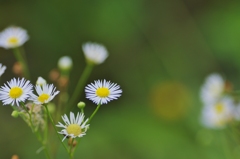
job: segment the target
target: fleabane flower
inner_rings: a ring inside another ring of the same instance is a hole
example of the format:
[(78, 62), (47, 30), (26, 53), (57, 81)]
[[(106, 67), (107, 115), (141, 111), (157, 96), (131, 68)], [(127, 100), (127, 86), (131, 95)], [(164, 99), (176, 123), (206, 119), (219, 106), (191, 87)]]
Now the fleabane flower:
[(218, 74), (214, 73), (214, 74), (209, 75), (206, 79), (204, 84), (201, 89), (200, 96), (201, 96), (201, 100), (206, 104), (207, 103), (212, 103), (218, 100), (221, 96), (224, 91), (225, 86), (225, 82), (223, 78)]
[(9, 105), (7, 104), (15, 105), (19, 106), (19, 102), (25, 102), (25, 100), (29, 98), (31, 93), (32, 93), (32, 84), (30, 84), (30, 81), (23, 79), (25, 78), (20, 79), (22, 80), (13, 78), (13, 79), (5, 84), (0, 89), (0, 99), (3, 103), (3, 105)]
[(41, 86), (47, 84), (46, 80), (44, 78), (40, 77), (39, 76), (36, 82), (36, 85), (40, 85)]
[(214, 103), (207, 105), (205, 105), (202, 111), (202, 113), (201, 120), (203, 125), (210, 128), (216, 128), (214, 129), (224, 128), (228, 122), (232, 120), (234, 117), (234, 104), (233, 100), (229, 97), (225, 97)]
[(36, 84), (35, 89), (38, 95), (36, 96), (35, 94), (31, 94), (31, 96), (30, 100), (31, 100), (36, 104), (44, 104), (50, 102), (59, 92), (60, 91), (55, 91), (56, 89), (53, 84), (45, 84), (41, 86)]
[(62, 70), (70, 70), (72, 67), (72, 59), (68, 56), (64, 56), (60, 58), (58, 62), (58, 67)]
[(88, 42), (88, 43), (83, 44), (82, 46), (83, 52), (87, 61), (94, 64), (99, 64), (103, 63), (108, 56), (108, 52), (106, 48), (104, 48), (106, 47), (100, 44)]
[(23, 29), (19, 27), (12, 26), (10, 27), (9, 27), (4, 30), (0, 33), (0, 47), (2, 47), (6, 49), (19, 47), (20, 46), (24, 44), (29, 38), (29, 37), (26, 30)]
[(6, 66), (5, 66), (0, 63), (0, 78), (1, 76), (5, 71), (6, 69)]
[(114, 83), (109, 82), (111, 81), (106, 81), (105, 79), (101, 81), (101, 80), (94, 81), (94, 83), (88, 84), (85, 88), (86, 98), (87, 98), (97, 104), (106, 104), (110, 101), (116, 99), (121, 96), (122, 91), (120, 88), (120, 86)]
[(77, 113), (77, 116), (75, 117), (74, 113), (70, 112), (70, 121), (66, 114), (63, 116), (62, 117), (64, 124), (63, 124), (59, 122), (58, 123), (57, 127), (60, 127), (64, 129), (60, 131), (59, 134), (63, 134), (65, 136), (62, 141), (67, 137), (75, 138), (77, 137), (81, 137), (85, 135), (86, 135), (86, 131), (88, 130), (89, 126), (89, 124), (87, 124), (88, 120), (87, 118), (84, 122), (84, 114), (82, 113)]

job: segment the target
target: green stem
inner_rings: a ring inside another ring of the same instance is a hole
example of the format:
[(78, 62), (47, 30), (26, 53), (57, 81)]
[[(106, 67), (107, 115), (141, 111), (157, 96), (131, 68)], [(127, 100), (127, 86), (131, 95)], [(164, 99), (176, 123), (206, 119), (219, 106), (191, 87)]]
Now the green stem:
[(48, 116), (52, 124), (57, 135), (59, 140), (69, 155), (70, 156), (71, 155), (66, 146), (62, 141), (60, 136), (57, 130), (53, 120), (50, 113), (49, 112), (47, 105), (44, 105), (46, 109)]
[(70, 106), (65, 108), (69, 108), (69, 111), (74, 105), (74, 104), (78, 98), (80, 95), (81, 97), (81, 92), (88, 78), (89, 77), (94, 65), (90, 63), (88, 63), (83, 72), (80, 78), (79, 79), (79, 80), (73, 94), (70, 99), (68, 103), (68, 106)]
[(82, 108), (81, 111), (82, 114), (84, 114), (84, 108)]
[[(45, 126), (44, 130), (43, 139), (43, 143), (45, 146), (45, 150), (46, 148), (46, 147), (48, 139), (48, 120), (47, 111), (44, 111)], [(45, 151), (46, 156), (49, 156), (50, 157), (48, 153), (48, 151)]]
[(51, 158), (49, 154), (48, 150), (47, 150), (45, 145), (43, 145), (44, 147), (44, 151), (45, 155), (48, 159), (52, 159)]
[(45, 112), (44, 116), (45, 120), (45, 124), (44, 135), (44, 142), (46, 143), (48, 139), (48, 118), (47, 111), (43, 111)]
[(89, 119), (87, 123), (90, 123), (91, 119), (92, 119), (99, 109), (101, 105), (100, 102), (97, 107), (92, 114)]
[(30, 126), (33, 132), (35, 132), (35, 131), (32, 121), (32, 116), (30, 112), (29, 114), (29, 112), (25, 105), (23, 104), (25, 103), (20, 103), (23, 108), (29, 116)]
[(74, 154), (80, 142), (81, 138), (77, 139), (75, 140), (77, 140), (77, 144), (73, 150), (72, 152), (72, 156), (74, 156)]
[(74, 138), (72, 138), (72, 141), (70, 147), (70, 152), (71, 154), (70, 159), (73, 159), (74, 153), (73, 148)]
[(22, 54), (21, 53), (20, 49), (18, 48), (14, 48), (13, 51), (15, 56), (18, 61), (19, 62), (20, 62), (23, 68), (23, 72), (24, 76), (28, 79), (30, 79), (30, 75), (27, 64), (26, 60)]

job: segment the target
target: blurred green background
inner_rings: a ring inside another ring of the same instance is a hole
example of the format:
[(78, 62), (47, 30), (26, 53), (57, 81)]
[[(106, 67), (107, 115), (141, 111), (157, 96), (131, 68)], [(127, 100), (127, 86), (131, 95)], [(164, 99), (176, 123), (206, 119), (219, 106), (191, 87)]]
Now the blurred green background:
[[(0, 30), (12, 25), (16, 25), (25, 28), (30, 36), (30, 40), (24, 45), (27, 55), (32, 76), (33, 84), (39, 75), (48, 80), (49, 71), (57, 66), (57, 61), (62, 56), (67, 55), (73, 58), (74, 67), (71, 73), (70, 92), (72, 92), (86, 64), (84, 58), (81, 47), (84, 42), (92, 41), (104, 44), (107, 48), (110, 54), (105, 63), (95, 67), (87, 83), (97, 79), (106, 79), (118, 83), (124, 91), (121, 98), (102, 107), (91, 123), (91, 128), (81, 142), (76, 153), (76, 158), (97, 159), (95, 158), (116, 159), (194, 159), (225, 159), (231, 156), (237, 156), (240, 152), (240, 147), (233, 147), (229, 152), (221, 131), (208, 130), (202, 127), (199, 121), (202, 105), (199, 99), (199, 90), (205, 78), (209, 73), (216, 72), (224, 74), (226, 78), (234, 83), (234, 88), (239, 90), (240, 86), (239, 80), (240, 62), (240, 1), (194, 0), (177, 0), (173, 1), (163, 0), (123, 0), (119, 1), (109, 0), (52, 1), (0, 0)], [(9, 159), (14, 154), (19, 155), (20, 159), (41, 159), (45, 157), (43, 153), (36, 155), (36, 151), (40, 146), (29, 128), (20, 118), (12, 118), (10, 114), (12, 110), (10, 106), (0, 106), (0, 159)], [(6, 72), (1, 78), (1, 84), (16, 76), (12, 72), (12, 67), (15, 61), (12, 51), (0, 48), (0, 62), (7, 66)], [(96, 106), (83, 96), (78, 99), (87, 102), (86, 115), (90, 115)], [(66, 153), (60, 148), (57, 158), (67, 158)]]

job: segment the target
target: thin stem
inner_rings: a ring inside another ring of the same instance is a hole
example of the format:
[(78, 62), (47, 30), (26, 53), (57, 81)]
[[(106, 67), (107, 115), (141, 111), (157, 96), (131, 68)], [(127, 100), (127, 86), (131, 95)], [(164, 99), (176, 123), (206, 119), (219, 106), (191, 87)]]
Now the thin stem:
[(41, 146), (36, 152), (38, 155), (43, 149), (45, 154), (45, 155), (47, 159), (51, 159), (51, 158), (45, 146), (42, 144), (42, 148)]
[(57, 135), (59, 140), (63, 146), (66, 150), (70, 157), (70, 155), (71, 155), (69, 150), (68, 152), (68, 150), (64, 143), (62, 142), (61, 137), (60, 137), (55, 125), (50, 113), (49, 112), (48, 107), (45, 105), (44, 105), (46, 109), (48, 116), (52, 124)]
[(81, 108), (81, 113), (84, 114), (84, 108)]
[(44, 142), (47, 142), (48, 138), (48, 118), (47, 111), (43, 111), (45, 112), (44, 116), (45, 120), (45, 124), (44, 135)]
[(72, 152), (72, 156), (74, 156), (74, 154), (80, 142), (81, 138), (75, 140), (77, 140), (77, 143), (75, 147)]
[(26, 60), (22, 54), (19, 48), (14, 48), (13, 51), (15, 56), (18, 61), (19, 62), (20, 62), (23, 68), (23, 72), (24, 76), (28, 79), (30, 79), (30, 75), (27, 64)]
[(70, 152), (71, 154), (70, 159), (73, 159), (74, 153), (73, 149), (74, 151), (73, 147), (74, 139), (73, 137), (72, 140), (70, 147)]
[(89, 119), (87, 123), (90, 123), (91, 119), (92, 119), (99, 109), (101, 105), (100, 102), (97, 107), (92, 114)]
[[(80, 95), (81, 97), (81, 92), (88, 78), (89, 77), (94, 65), (90, 63), (88, 63), (83, 72), (80, 78), (79, 79), (79, 80), (73, 94), (68, 103), (69, 107), (69, 111), (74, 105), (74, 104), (78, 98)], [(66, 108), (68, 108), (67, 106)]]
[(47, 111), (44, 111), (45, 127), (44, 130), (43, 138), (43, 142), (45, 146), (45, 149), (47, 144), (48, 138), (48, 120)]
[(23, 108), (29, 116), (30, 126), (33, 132), (35, 132), (35, 131), (32, 121), (32, 116), (30, 112), (29, 114), (29, 112), (25, 105), (23, 104), (25, 103), (20, 103)]
[(48, 159), (52, 159), (51, 158), (47, 149), (46, 148), (45, 144), (44, 147), (44, 151), (45, 155)]

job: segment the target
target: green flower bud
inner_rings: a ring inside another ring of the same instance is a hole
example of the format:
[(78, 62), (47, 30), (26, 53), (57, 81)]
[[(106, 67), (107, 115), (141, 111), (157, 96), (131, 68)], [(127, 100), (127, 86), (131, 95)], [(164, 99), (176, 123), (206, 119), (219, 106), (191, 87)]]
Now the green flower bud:
[(85, 109), (83, 108), (87, 105), (83, 102), (79, 102), (77, 105), (79, 109)]
[(15, 110), (14, 110), (11, 115), (12, 117), (17, 118), (19, 114), (19, 112)]

